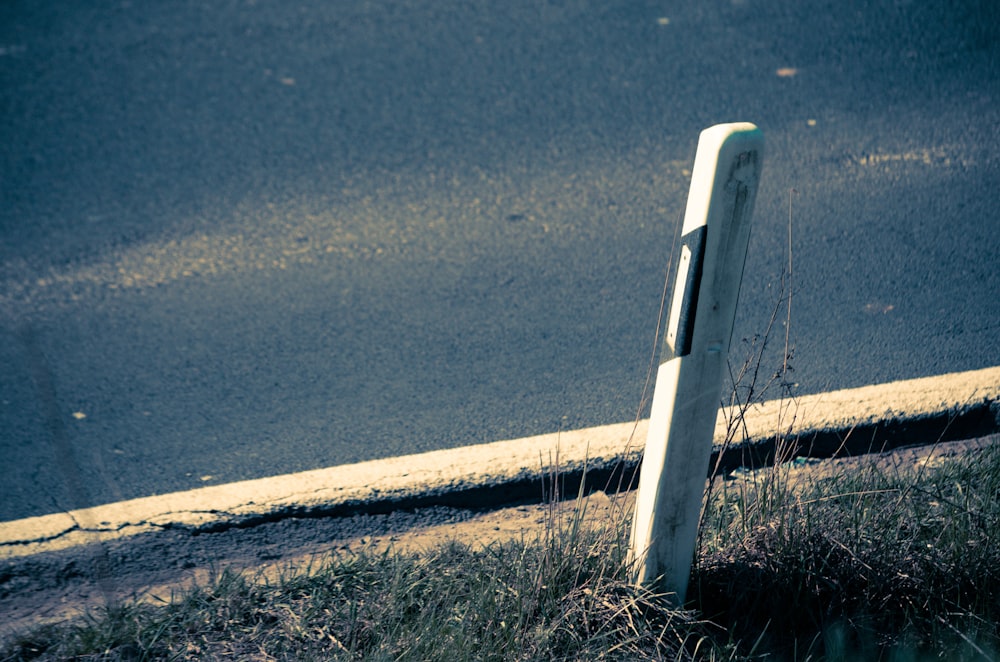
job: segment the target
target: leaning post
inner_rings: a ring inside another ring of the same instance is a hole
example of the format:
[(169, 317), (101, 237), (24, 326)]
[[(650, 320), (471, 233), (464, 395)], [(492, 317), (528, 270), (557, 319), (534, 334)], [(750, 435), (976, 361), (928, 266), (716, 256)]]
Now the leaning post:
[(681, 236), (681, 247), (658, 369), (630, 539), (630, 558), (636, 582), (673, 594), (678, 605), (684, 604), (696, 539), (699, 518), (748, 242), (763, 153), (763, 134), (750, 122), (714, 125), (700, 134)]

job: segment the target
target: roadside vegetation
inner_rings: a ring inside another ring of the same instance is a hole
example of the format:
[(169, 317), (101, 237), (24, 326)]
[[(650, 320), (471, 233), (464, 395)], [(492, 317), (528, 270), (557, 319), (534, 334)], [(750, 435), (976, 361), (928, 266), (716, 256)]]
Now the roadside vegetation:
[(795, 470), (794, 463), (714, 481), (707, 499), (686, 610), (673, 609), (668, 597), (629, 584), (627, 513), (596, 526), (585, 526), (585, 501), (551, 502), (548, 521), (535, 538), (471, 547), (452, 542), (427, 553), (336, 553), (313, 568), (266, 580), (251, 574), (223, 571), (212, 583), (187, 591), (168, 604), (131, 603), (108, 606), (75, 622), (43, 627), (8, 640), (1, 651), (3, 660), (273, 659), (296, 660), (714, 660), (771, 659), (994, 660), (1000, 652), (1000, 449), (993, 445), (966, 457), (942, 458), (904, 467), (872, 458), (833, 475)]

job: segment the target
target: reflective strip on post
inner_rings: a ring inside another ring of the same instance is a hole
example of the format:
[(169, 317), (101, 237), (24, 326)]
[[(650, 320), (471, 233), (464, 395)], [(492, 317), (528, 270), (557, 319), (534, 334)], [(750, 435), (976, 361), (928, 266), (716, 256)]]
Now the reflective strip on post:
[(701, 280), (706, 232), (706, 226), (701, 226), (681, 238), (681, 250), (668, 322), (667, 331), (664, 337), (664, 344), (661, 354), (661, 362), (670, 358), (684, 356), (690, 353), (698, 295), (698, 286)]

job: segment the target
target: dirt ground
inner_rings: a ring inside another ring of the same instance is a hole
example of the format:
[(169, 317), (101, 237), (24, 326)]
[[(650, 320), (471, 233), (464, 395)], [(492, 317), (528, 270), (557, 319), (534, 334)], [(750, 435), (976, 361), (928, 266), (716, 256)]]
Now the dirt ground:
[[(564, 522), (581, 508), (585, 521), (595, 523), (618, 521), (632, 513), (634, 492), (612, 495), (596, 491), (581, 501), (571, 499), (553, 504), (526, 504), (482, 512), (435, 507), (417, 512), (359, 516), (328, 521), (321, 519), (292, 519), (224, 533), (195, 535), (179, 531), (160, 534), (0, 563), (0, 639), (36, 625), (66, 620), (103, 606), (127, 600), (166, 602), (183, 589), (208, 582), (223, 568), (244, 570), (265, 579), (292, 571), (301, 571), (326, 559), (332, 554), (350, 554), (365, 550), (380, 552), (390, 548), (404, 552), (420, 552), (454, 540), (475, 547), (512, 539), (537, 539), (553, 522)], [(881, 468), (905, 471), (938, 463), (1000, 442), (1000, 434), (979, 439), (907, 448), (884, 454), (832, 460), (799, 460), (786, 466), (789, 480), (813, 479), (846, 471), (863, 462), (876, 462)], [(749, 472), (736, 472), (726, 480), (753, 480)]]

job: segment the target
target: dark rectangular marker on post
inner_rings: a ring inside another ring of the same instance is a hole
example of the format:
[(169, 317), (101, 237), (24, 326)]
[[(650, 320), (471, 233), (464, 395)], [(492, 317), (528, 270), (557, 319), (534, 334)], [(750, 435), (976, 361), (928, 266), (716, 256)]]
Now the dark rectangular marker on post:
[(694, 328), (695, 316), (702, 273), (707, 226), (702, 225), (681, 238), (681, 250), (675, 282), (667, 329), (661, 354), (660, 362), (689, 354), (691, 350), (691, 341)]

